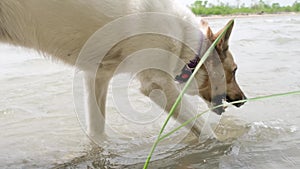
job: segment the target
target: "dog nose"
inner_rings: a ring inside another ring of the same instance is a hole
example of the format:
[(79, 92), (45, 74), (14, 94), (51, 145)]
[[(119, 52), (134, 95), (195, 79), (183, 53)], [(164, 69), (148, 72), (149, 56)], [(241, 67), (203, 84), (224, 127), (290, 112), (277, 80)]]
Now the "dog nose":
[[(238, 108), (245, 104), (247, 102), (245, 101), (243, 102), (234, 104), (234, 106), (238, 107)], [(240, 100), (246, 100), (247, 98), (244, 94)]]
[(233, 104), (235, 106), (239, 108), (240, 107), (246, 103), (244, 101), (243, 103), (239, 103)]

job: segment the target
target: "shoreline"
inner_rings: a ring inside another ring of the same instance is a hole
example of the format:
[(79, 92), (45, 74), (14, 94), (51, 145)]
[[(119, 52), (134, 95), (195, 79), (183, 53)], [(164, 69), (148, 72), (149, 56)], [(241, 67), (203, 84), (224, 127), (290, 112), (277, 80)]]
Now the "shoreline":
[(296, 15), (300, 15), (300, 12), (281, 12), (279, 13), (265, 13), (259, 14), (261, 13), (257, 13), (251, 14), (253, 13), (238, 14), (222, 15), (214, 15), (200, 16), (200, 15), (196, 17), (202, 18), (209, 19), (214, 19), (231, 18), (239, 18), (256, 17), (270, 17), (279, 16)]

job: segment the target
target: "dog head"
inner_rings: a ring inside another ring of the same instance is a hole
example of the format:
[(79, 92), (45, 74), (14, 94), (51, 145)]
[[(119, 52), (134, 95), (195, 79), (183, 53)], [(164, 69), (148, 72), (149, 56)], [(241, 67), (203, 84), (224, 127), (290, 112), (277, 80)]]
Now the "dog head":
[[(212, 107), (222, 104), (223, 101), (231, 102), (246, 99), (246, 97), (243, 92), (240, 88), (236, 80), (236, 74), (238, 68), (229, 49), (228, 43), (233, 26), (233, 23), (226, 32), (222, 39), (218, 43), (215, 49), (216, 56), (217, 56), (219, 61), (218, 66), (211, 64), (206, 64), (205, 69), (206, 75), (204, 81), (200, 87), (199, 92), (200, 96)], [(219, 33), (214, 34), (211, 29), (205, 21), (201, 21), (201, 25), (202, 29), (204, 28), (206, 35), (207, 40), (211, 43), (215, 41), (220, 34), (225, 30), (226, 26), (218, 32)], [(213, 110), (215, 112), (220, 115), (225, 111), (225, 107), (220, 107)], [(245, 103), (240, 103), (238, 104), (233, 104), (237, 107), (241, 106)], [(220, 75), (215, 77), (211, 73)], [(216, 67), (222, 68), (216, 71)], [(209, 60), (206, 62), (210, 62)]]

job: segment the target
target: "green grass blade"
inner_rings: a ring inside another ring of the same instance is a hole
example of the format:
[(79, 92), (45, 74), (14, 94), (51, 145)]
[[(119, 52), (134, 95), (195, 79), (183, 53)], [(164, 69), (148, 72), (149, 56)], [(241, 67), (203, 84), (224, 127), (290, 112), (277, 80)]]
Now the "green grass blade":
[(198, 64), (195, 69), (193, 73), (190, 77), (188, 81), (186, 83), (184, 87), (177, 98), (175, 103), (173, 105), (168, 115), (168, 116), (163, 125), (155, 142), (154, 143), (150, 152), (144, 165), (143, 169), (147, 169), (151, 160), (153, 154), (157, 146), (160, 141), (161, 136), (167, 125), (170, 119), (173, 115), (178, 105), (181, 101), (184, 94), (188, 88), (194, 77), (201, 67), (205, 61), (206, 61), (210, 54), (215, 48), (217, 44), (220, 40), (225, 34), (234, 21), (232, 19), (223, 31), (213, 43), (203, 56)]

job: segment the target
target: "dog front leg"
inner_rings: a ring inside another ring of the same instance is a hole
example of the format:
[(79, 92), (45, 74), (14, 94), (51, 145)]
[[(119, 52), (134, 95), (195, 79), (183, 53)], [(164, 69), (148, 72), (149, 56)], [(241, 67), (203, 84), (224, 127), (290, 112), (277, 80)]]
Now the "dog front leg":
[[(154, 90), (159, 90), (163, 92), (167, 101), (165, 106), (162, 104), (161, 97), (154, 97), (156, 96), (150, 97), (150, 99), (161, 107), (167, 112), (170, 112), (171, 109), (176, 100), (178, 95), (179, 95), (179, 91), (173, 79), (165, 73), (164, 72), (156, 71), (145, 71), (141, 73), (140, 73), (138, 77), (141, 82), (141, 92), (148, 97), (151, 96), (151, 93)], [(189, 102), (186, 98), (187, 97), (183, 97), (181, 103), (177, 108), (174, 113), (173, 116), (178, 122), (182, 123), (192, 118), (196, 115), (197, 111)], [(190, 128), (194, 134), (198, 137), (200, 136), (201, 130), (204, 124), (204, 120), (200, 118), (199, 118), (194, 121), (190, 123), (186, 126), (189, 130)]]
[(87, 75), (85, 78), (86, 95), (87, 103), (87, 112), (86, 116), (87, 122), (87, 130), (89, 137), (93, 139), (94, 141), (98, 141), (103, 136), (105, 127), (105, 112), (106, 98), (109, 81), (111, 79), (103, 77), (98, 77), (94, 78)]

